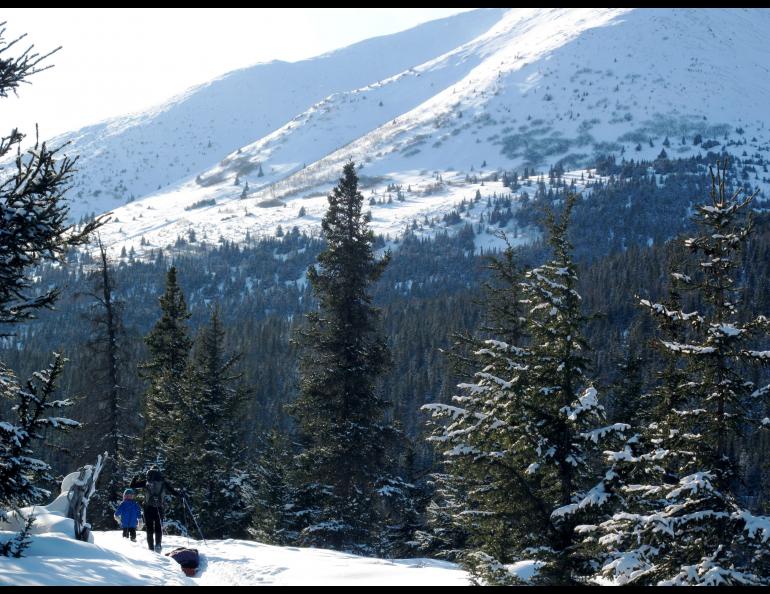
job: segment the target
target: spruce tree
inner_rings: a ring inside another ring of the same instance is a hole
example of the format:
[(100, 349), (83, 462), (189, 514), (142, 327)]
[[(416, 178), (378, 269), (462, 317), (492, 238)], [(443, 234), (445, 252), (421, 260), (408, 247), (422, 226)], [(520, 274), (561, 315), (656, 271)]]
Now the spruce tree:
[[(430, 440), (439, 444), (452, 474), (462, 480), (467, 499), (455, 520), (470, 533), (463, 561), (481, 583), (514, 584), (518, 580), (510, 570), (514, 562), (528, 560), (537, 565), (539, 583), (566, 584), (581, 582), (588, 566), (574, 529), (579, 520), (606, 502), (605, 494), (592, 488), (599, 441), (609, 434), (626, 429), (624, 424), (603, 426), (604, 412), (596, 391), (584, 374), (588, 364), (583, 329), (586, 319), (581, 310), (581, 299), (576, 289), (578, 279), (567, 236), (569, 215), (575, 198), (568, 198), (562, 219), (548, 218), (549, 241), (552, 251), (551, 262), (525, 272), (519, 282), (514, 274), (498, 275), (509, 288), (510, 302), (491, 303), (499, 310), (498, 332), (519, 343), (487, 338), (474, 354), (478, 369), (474, 382), (460, 385), (464, 393), (454, 398), (455, 405), (434, 404), (426, 407), (445, 423), (437, 428)], [(501, 273), (511, 267), (500, 266)]]
[(57, 382), (64, 368), (64, 358), (56, 352), (53, 361), (47, 369), (35, 373), (33, 378), (22, 384), (11, 370), (0, 364), (0, 397), (16, 403), (13, 407), (13, 421), (0, 423), (0, 508), (18, 507), (39, 501), (50, 493), (37, 484), (43, 480), (51, 480), (49, 464), (36, 457), (34, 446), (45, 440), (47, 430), (65, 431), (80, 426), (79, 422), (61, 416), (60, 411), (73, 403), (69, 400), (55, 399)]
[(185, 405), (185, 374), (192, 342), (188, 334), (187, 321), (190, 317), (182, 290), (177, 281), (176, 267), (172, 267), (167, 271), (165, 293), (160, 297), (161, 317), (145, 338), (145, 342), (149, 350), (149, 360), (140, 365), (140, 374), (150, 383), (145, 393), (143, 405), (145, 423), (142, 442), (142, 458), (145, 463), (157, 463), (162, 467), (173, 458), (175, 463), (180, 463), (178, 452), (170, 451), (179, 444), (172, 438), (179, 433), (182, 421), (187, 413)]
[(113, 511), (122, 500), (123, 486), (129, 478), (127, 469), (135, 454), (133, 444), (138, 434), (139, 426), (137, 415), (128, 414), (128, 404), (122, 378), (124, 371), (123, 353), (125, 334), (123, 323), (124, 302), (117, 297), (113, 270), (108, 259), (106, 248), (98, 236), (97, 245), (99, 252), (98, 268), (90, 275), (93, 283), (93, 290), (87, 294), (91, 301), (88, 315), (93, 331), (87, 346), (90, 353), (94, 355), (92, 363), (93, 379), (92, 390), (85, 398), (88, 409), (83, 420), (89, 431), (82, 431), (78, 441), (79, 449), (85, 457), (93, 458), (99, 453), (107, 451), (111, 462), (102, 473), (103, 488), (95, 492), (96, 507), (99, 515), (95, 516), (93, 523), (96, 528), (110, 528), (114, 526)]
[(384, 420), (388, 404), (378, 392), (377, 382), (389, 364), (389, 353), (379, 325), (379, 312), (372, 305), (368, 287), (381, 276), (389, 260), (389, 254), (379, 259), (374, 256), (374, 236), (368, 226), (369, 216), (362, 211), (363, 197), (359, 191), (354, 163), (345, 164), (340, 182), (328, 196), (329, 207), (321, 223), (326, 247), (318, 257), (318, 267), (310, 266), (307, 275), (320, 309), (307, 315), (307, 325), (299, 333), (298, 342), (302, 351), (300, 362), (300, 396), (289, 408), (298, 426), (302, 448), (297, 460), (300, 484), (298, 506), (306, 520), (300, 536), (303, 543), (342, 549), (371, 551), (381, 522), (376, 511), (377, 499), (391, 487), (393, 456), (389, 446), (397, 436), (394, 428)]
[(186, 388), (184, 392), (184, 414), (181, 419), (181, 431), (174, 435), (174, 451), (182, 452), (184, 456), (175, 471), (175, 479), (188, 486), (190, 500), (196, 510), (218, 510), (201, 515), (200, 521), (203, 532), (211, 537), (236, 537), (245, 535), (253, 498), (249, 459), (245, 450), (241, 419), (242, 407), (247, 393), (238, 383), (243, 374), (233, 370), (240, 359), (240, 354), (228, 355), (224, 349), (225, 335), (218, 306), (211, 311), (209, 324), (203, 327), (198, 333), (186, 375)]
[(417, 530), (415, 536), (417, 548), (421, 555), (440, 558), (450, 561), (457, 561), (466, 550), (469, 532), (466, 528), (464, 522), (459, 521), (462, 513), (465, 508), (465, 483), (462, 476), (444, 472), (436, 472), (431, 475), (430, 486), (432, 490), (432, 495), (425, 509), (424, 516), (424, 526)]
[[(86, 243), (90, 234), (103, 224), (103, 218), (97, 218), (76, 229), (67, 223), (69, 210), (65, 197), (74, 170), (75, 160), (58, 154), (61, 149), (50, 149), (45, 142), (37, 142), (24, 153), (20, 148), (25, 135), (14, 128), (9, 135), (0, 137), (0, 161), (17, 152), (10, 175), (4, 175), (0, 185), (0, 218), (2, 225), (0, 236), (0, 252), (3, 256), (0, 262), (0, 324), (14, 324), (34, 317), (41, 308), (51, 307), (61, 293), (57, 287), (38, 295), (29, 294), (33, 284), (29, 271), (40, 263), (63, 260), (68, 248)], [(32, 51), (33, 45), (17, 57), (3, 55), (20, 41), (21, 37), (8, 43), (4, 41), (5, 22), (0, 25), (0, 98), (5, 98), (16, 90), (30, 76), (50, 67), (40, 65), (52, 52), (42, 56)]]
[[(505, 531), (506, 520), (499, 515), (491, 515), (468, 513), (468, 508), (477, 506), (476, 502), (468, 503), (486, 483), (489, 471), (488, 464), (470, 455), (452, 455), (445, 455), (441, 469), (432, 474), (433, 495), (425, 511), (427, 525), (416, 534), (422, 551), (452, 560), (459, 560), (478, 543), (488, 541), (493, 531), (500, 535)], [(506, 242), (507, 248), (502, 256), (489, 257), (487, 266), (492, 278), (484, 283), (484, 300), (482, 304), (486, 310), (486, 318), (481, 330), (486, 335), (508, 344), (521, 343), (524, 331), (520, 302), (520, 283), (523, 275), (516, 261), (516, 253), (502, 231), (497, 235)], [(489, 345), (483, 337), (465, 334), (454, 336), (454, 348), (447, 353), (458, 378), (474, 374), (488, 351)], [(473, 415), (466, 406), (445, 408), (441, 405), (427, 405), (422, 408), (438, 418), (446, 418), (458, 414), (458, 426), (464, 426), (468, 414)], [(431, 439), (440, 444), (449, 438), (446, 427), (439, 422)], [(495, 488), (484, 494), (487, 504), (496, 497)], [(473, 437), (482, 439), (484, 431)], [(502, 486), (500, 493), (506, 490)], [(471, 408), (475, 405), (469, 402)]]
[(248, 532), (257, 541), (280, 546), (296, 542), (298, 538), (298, 530), (303, 527), (302, 510), (298, 510), (295, 487), (291, 482), (295, 464), (290, 443), (287, 436), (274, 429), (259, 438), (257, 460), (254, 471), (255, 483), (255, 493), (252, 517)]
[(749, 317), (741, 311), (740, 253), (753, 228), (746, 213), (754, 196), (726, 193), (724, 175), (719, 169), (712, 176), (711, 202), (697, 207), (695, 218), (701, 233), (682, 242), (693, 258), (690, 269), (673, 274), (679, 290), (695, 296), (700, 309), (692, 311), (642, 299), (642, 305), (660, 322), (659, 340), (670, 361), (650, 397), (657, 416), (619, 451), (608, 454), (617, 478), (614, 488), (624, 504), (610, 520), (583, 530), (595, 533), (608, 554), (602, 573), (623, 584), (694, 585), (769, 585), (770, 553), (770, 517), (757, 515), (741, 503), (741, 464), (735, 443), (747, 433), (754, 433), (767, 423), (770, 386), (758, 387), (747, 377), (750, 367), (770, 362), (770, 351), (756, 349), (755, 344), (766, 344), (770, 322), (763, 316)]

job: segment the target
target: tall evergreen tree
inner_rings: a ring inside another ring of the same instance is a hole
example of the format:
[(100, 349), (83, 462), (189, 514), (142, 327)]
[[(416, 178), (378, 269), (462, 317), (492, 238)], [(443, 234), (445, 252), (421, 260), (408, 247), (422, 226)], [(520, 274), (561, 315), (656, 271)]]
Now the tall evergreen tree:
[(236, 537), (245, 535), (254, 497), (252, 487), (251, 465), (246, 451), (241, 421), (243, 405), (247, 392), (237, 383), (243, 375), (233, 369), (241, 358), (241, 354), (227, 355), (224, 346), (225, 337), (219, 307), (212, 308), (209, 324), (200, 330), (196, 339), (186, 377), (187, 386), (184, 394), (185, 410), (180, 423), (181, 431), (175, 434), (175, 440), (179, 440), (174, 449), (184, 455), (175, 472), (176, 478), (188, 486), (191, 501), (196, 509), (209, 511), (201, 517), (201, 528), (212, 537)]
[(739, 440), (769, 424), (770, 386), (758, 387), (747, 377), (751, 367), (770, 362), (770, 351), (756, 349), (755, 344), (766, 344), (770, 322), (763, 316), (749, 317), (740, 310), (740, 255), (753, 227), (744, 215), (754, 196), (727, 195), (723, 172), (718, 171), (712, 178), (711, 203), (698, 206), (695, 218), (701, 233), (683, 241), (694, 260), (690, 269), (673, 274), (681, 290), (697, 297), (698, 311), (687, 311), (677, 306), (678, 298), (666, 305), (645, 300), (641, 303), (659, 322), (659, 344), (668, 354), (668, 363), (649, 398), (654, 419), (618, 451), (608, 454), (616, 477), (613, 488), (624, 504), (610, 520), (584, 530), (596, 533), (608, 555), (602, 572), (623, 584), (696, 585), (766, 585), (770, 583), (770, 517), (757, 515), (741, 503)]
[(149, 350), (149, 360), (140, 365), (140, 373), (150, 384), (144, 396), (144, 427), (142, 445), (142, 458), (145, 463), (156, 462), (162, 466), (173, 457), (172, 447), (178, 444), (171, 438), (178, 433), (185, 413), (185, 374), (192, 342), (188, 334), (187, 321), (190, 317), (182, 290), (177, 281), (176, 267), (172, 267), (167, 271), (165, 293), (160, 297), (161, 317), (144, 340)]
[(298, 425), (303, 448), (298, 457), (299, 481), (304, 487), (301, 496), (305, 525), (301, 532), (301, 540), (306, 543), (355, 550), (369, 549), (374, 541), (379, 523), (375, 509), (376, 501), (393, 477), (388, 473), (394, 462), (388, 447), (398, 433), (385, 420), (386, 402), (378, 392), (376, 383), (389, 364), (388, 349), (380, 329), (378, 312), (372, 305), (368, 287), (380, 277), (389, 260), (389, 254), (379, 260), (374, 255), (372, 231), (368, 228), (369, 216), (362, 211), (363, 197), (359, 191), (354, 163), (345, 164), (342, 177), (328, 197), (329, 207), (321, 223), (327, 248), (318, 256), (318, 268), (310, 266), (307, 275), (320, 307), (319, 311), (308, 314), (307, 324), (299, 333), (299, 343), (302, 349), (300, 368), (300, 396), (289, 408)]
[[(484, 487), (488, 478), (488, 465), (474, 456), (446, 455), (441, 469), (432, 475), (433, 496), (425, 511), (425, 526), (417, 535), (421, 551), (458, 561), (478, 543), (486, 541), (492, 532), (502, 535), (505, 531), (506, 520), (500, 516), (468, 513), (468, 508), (477, 505), (468, 503), (470, 497)], [(508, 244), (502, 256), (489, 257), (487, 266), (492, 278), (484, 283), (484, 305), (486, 316), (482, 329), (483, 334), (509, 344), (521, 343), (524, 332), (524, 326), (520, 302), (520, 284), (523, 272), (516, 261), (516, 253), (503, 232), (497, 235)], [(488, 342), (481, 337), (464, 334), (454, 336), (454, 348), (447, 354), (459, 377), (467, 377), (475, 372), (489, 350)], [(442, 406), (429, 405), (422, 408), (440, 418), (457, 413), (464, 416), (468, 409), (446, 408)], [(440, 424), (431, 440), (440, 443), (447, 440), (446, 428)], [(486, 504), (500, 496), (505, 488), (498, 491), (493, 489), (485, 493)], [(495, 363), (495, 358), (486, 370), (490, 372)]]
[(117, 297), (113, 271), (101, 238), (97, 238), (99, 253), (98, 268), (92, 274), (93, 290), (86, 295), (92, 300), (88, 317), (94, 330), (88, 344), (89, 351), (95, 355), (92, 368), (94, 372), (92, 392), (84, 397), (89, 409), (82, 421), (88, 426), (81, 432), (80, 449), (87, 457), (94, 458), (98, 453), (106, 451), (112, 461), (102, 473), (103, 488), (95, 493), (96, 508), (100, 513), (92, 522), (95, 527), (113, 527), (112, 513), (122, 499), (123, 486), (128, 478), (127, 466), (133, 455), (132, 440), (136, 438), (139, 430), (136, 415), (128, 414), (125, 390), (121, 380), (123, 369), (122, 344), (125, 337), (123, 322), (123, 301)]
[(515, 340), (521, 326), (518, 311), (523, 315), (525, 337), (519, 336), (520, 346), (496, 339), (488, 339), (474, 354), (481, 369), (475, 375), (476, 382), (459, 386), (466, 392), (454, 398), (456, 405), (428, 405), (435, 417), (449, 419), (435, 431), (431, 439), (440, 445), (453, 474), (462, 478), (467, 495), (456, 521), (469, 531), (469, 543), (463, 560), (483, 583), (516, 584), (509, 564), (526, 559), (536, 563), (539, 582), (565, 584), (579, 582), (587, 568), (573, 527), (591, 508), (606, 503), (602, 492), (591, 490), (598, 440), (627, 427), (621, 424), (603, 426), (604, 412), (594, 388), (585, 376), (587, 344), (582, 334), (585, 321), (576, 287), (578, 278), (567, 238), (568, 221), (574, 198), (569, 199), (559, 222), (549, 215), (548, 224), (552, 259), (547, 264), (527, 271), (519, 283), (513, 274), (499, 276), (507, 285), (513, 302), (499, 311), (503, 316), (497, 330)]

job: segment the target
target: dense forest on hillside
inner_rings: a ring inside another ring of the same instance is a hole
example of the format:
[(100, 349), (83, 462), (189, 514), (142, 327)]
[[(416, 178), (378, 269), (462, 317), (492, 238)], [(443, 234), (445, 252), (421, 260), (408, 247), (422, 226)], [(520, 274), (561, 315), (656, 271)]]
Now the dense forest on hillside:
[[(252, 436), (275, 427), (287, 432), (291, 426), (281, 407), (295, 397), (296, 385), (295, 353), (289, 339), (304, 313), (317, 306), (303, 276), (323, 248), (322, 240), (290, 230), (280, 238), (250, 239), (246, 245), (225, 243), (195, 250), (189, 245), (171, 255), (159, 251), (147, 262), (125, 256), (110, 264), (117, 298), (123, 302), (125, 335), (122, 343), (125, 389), (137, 402), (144, 386), (134, 370), (146, 354), (143, 339), (158, 316), (157, 299), (162, 294), (166, 270), (174, 264), (191, 312), (190, 326), (193, 331), (205, 323), (214, 304), (221, 308), (228, 349), (244, 353), (239, 364), (252, 394), (247, 422)], [(585, 312), (592, 316), (588, 331), (592, 354), (598, 375), (608, 382), (618, 375), (616, 368), (628, 355), (642, 352), (650, 336), (630, 295), (658, 298), (667, 290), (667, 269), (677, 248), (666, 241), (691, 228), (687, 214), (708, 189), (703, 158), (617, 166), (612, 159), (600, 164), (599, 172), (611, 177), (590, 186), (590, 192), (576, 204), (569, 232), (582, 273), (580, 280)], [(383, 309), (383, 325), (393, 349), (394, 369), (383, 378), (383, 391), (389, 394), (398, 417), (426, 457), (429, 452), (418, 439), (424, 428), (424, 416), (418, 409), (425, 402), (450, 398), (459, 379), (446, 352), (453, 347), (455, 334), (472, 333), (484, 324), (483, 283), (489, 279), (489, 255), (472, 252), (473, 229), (466, 226), (465, 232), (441, 232), (429, 239), (408, 234), (391, 247), (394, 257), (373, 290), (375, 303)], [(65, 372), (63, 387), (77, 398), (83, 411), (92, 410), (92, 403), (100, 397), (92, 381), (97, 363), (87, 346), (94, 332), (91, 322), (97, 259), (82, 252), (72, 252), (68, 266), (42, 267), (37, 276), (39, 286), (63, 286), (66, 290), (55, 311), (41, 313), (39, 321), (18, 327), (14, 336), (3, 340), (3, 359), (22, 374), (38, 368), (52, 350), (62, 350), (71, 362)], [(766, 215), (760, 214), (745, 257), (747, 303), (755, 313), (770, 311), (765, 260), (767, 247)], [(560, 205), (570, 188), (559, 184), (557, 171), (556, 184), (539, 186), (515, 213), (522, 225), (541, 224), (545, 208)], [(516, 259), (522, 267), (535, 265), (548, 252), (541, 242), (516, 249)], [(92, 447), (64, 448), (61, 471), (88, 460)], [(651, 173), (653, 165), (667, 172), (661, 180)], [(380, 237), (375, 244), (382, 250), (386, 242)], [(505, 198), (500, 198), (500, 211), (505, 211)], [(736, 179), (741, 169), (732, 167)]]
[[(708, 191), (709, 179), (700, 160), (618, 166), (610, 160), (600, 164), (605, 175), (576, 197), (552, 170), (548, 185), (542, 180), (515, 210), (507, 196), (486, 196), (501, 230), (510, 218), (542, 228), (544, 239), (503, 252), (481, 253), (473, 247), (477, 229), (459, 219), (453, 228), (425, 238), (409, 232), (397, 241), (371, 237), (371, 248), (388, 262), (370, 289), (376, 312), (371, 331), (382, 332), (389, 355), (372, 388), (384, 397), (383, 419), (403, 436), (390, 454), (392, 474), (386, 479), (395, 516), (371, 544), (344, 545), (335, 538), (309, 539), (292, 507), (319, 505), (319, 496), (295, 490), (303, 472), (292, 456), (303, 447), (294, 419), (303, 374), (298, 339), (307, 329), (306, 316), (320, 305), (305, 275), (329, 248), (328, 242), (291, 230), (276, 237), (207, 246), (180, 244), (172, 255), (158, 251), (145, 261), (128, 254), (113, 262), (95, 252), (71, 251), (67, 265), (40, 265), (35, 276), (35, 287), (64, 287), (55, 310), (44, 312), (3, 339), (2, 360), (21, 375), (45, 366), (52, 351), (62, 351), (67, 359), (59, 389), (75, 399), (68, 414), (84, 423), (78, 430), (48, 437), (42, 453), (57, 473), (66, 474), (105, 450), (113, 421), (107, 393), (119, 398), (122, 442), (121, 473), (139, 472), (153, 447), (147, 444), (169, 421), (151, 400), (183, 390), (164, 406), (178, 407), (181, 421), (195, 401), (174, 380), (163, 389), (164, 376), (151, 371), (164, 347), (151, 337), (164, 329), (158, 306), (160, 297), (164, 319), (170, 315), (170, 299), (180, 299), (176, 326), (184, 343), (196, 348), (180, 352), (196, 382), (212, 381), (232, 409), (216, 408), (216, 446), (239, 456), (239, 467), (221, 468), (223, 505), (231, 507), (226, 524), (206, 527), (225, 536), (249, 533), (275, 543), (308, 542), (402, 556), (420, 551), (461, 559), (483, 580), (497, 580), (491, 557), (457, 557), (459, 524), (449, 531), (435, 515), (451, 486), (437, 449), (427, 440), (430, 426), (425, 406), (452, 405), (460, 384), (473, 375), (474, 350), (485, 337), (494, 339), (500, 313), (517, 302), (490, 309), (490, 300), (521, 283), (510, 280), (554, 256), (553, 247), (546, 244), (548, 216), (559, 216), (569, 203), (570, 221), (561, 229), (574, 254), (576, 309), (583, 318), (580, 368), (591, 377), (608, 420), (620, 425), (645, 421), (643, 395), (654, 385), (667, 359), (658, 347), (655, 325), (639, 302), (665, 303), (672, 288), (670, 272), (695, 262), (680, 237), (695, 230), (689, 215)], [(770, 217), (759, 209), (739, 262), (742, 321), (770, 313), (769, 281)], [(741, 458), (737, 493), (745, 505), (762, 512), (770, 482), (765, 461), (767, 435), (748, 430), (733, 444)], [(201, 481), (177, 459), (189, 446), (183, 434), (167, 437), (161, 462), (182, 481)], [(117, 317), (113, 366), (106, 365), (104, 303), (106, 278)], [(707, 309), (700, 293), (681, 295), (682, 312)], [(767, 372), (751, 368), (751, 380), (758, 385), (768, 380)], [(730, 192), (739, 170), (723, 173)], [(195, 368), (213, 364), (211, 379)], [(475, 527), (466, 532), (492, 545)], [(500, 275), (507, 260), (511, 276)], [(198, 494), (200, 505), (213, 500)], [(513, 187), (517, 176), (505, 174)]]

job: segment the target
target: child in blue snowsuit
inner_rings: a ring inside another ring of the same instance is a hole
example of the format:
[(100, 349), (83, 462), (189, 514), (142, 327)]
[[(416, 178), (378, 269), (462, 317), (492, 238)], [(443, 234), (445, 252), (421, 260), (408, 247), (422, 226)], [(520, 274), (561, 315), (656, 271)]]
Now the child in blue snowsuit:
[(141, 509), (138, 503), (134, 499), (134, 490), (130, 488), (124, 491), (124, 499), (115, 511), (115, 518), (120, 524), (123, 531), (123, 537), (127, 539), (130, 535), (131, 542), (136, 542), (136, 531), (139, 520), (141, 516)]

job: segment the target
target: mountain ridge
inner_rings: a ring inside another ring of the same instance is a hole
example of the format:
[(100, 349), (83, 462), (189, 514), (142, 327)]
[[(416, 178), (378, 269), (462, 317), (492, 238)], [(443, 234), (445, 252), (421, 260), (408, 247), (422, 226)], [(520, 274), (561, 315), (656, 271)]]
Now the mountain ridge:
[[(739, 151), (763, 164), (770, 151), (769, 114), (764, 99), (770, 91), (770, 71), (764, 61), (770, 18), (764, 11), (671, 9), (514, 9), (464, 13), (398, 34), (364, 42), (300, 63), (300, 67), (340, 58), (349, 72), (356, 69), (351, 54), (371, 67), (324, 94), (320, 85), (301, 92), (302, 98), (281, 106), (287, 119), (242, 136), (251, 139), (219, 155), (215, 161), (197, 169), (191, 151), (203, 147), (177, 140), (164, 140), (168, 155), (176, 178), (159, 184), (142, 195), (129, 195), (102, 170), (87, 184), (75, 184), (73, 215), (112, 210), (116, 220), (105, 227), (104, 237), (113, 250), (130, 246), (137, 250), (163, 248), (191, 232), (210, 241), (272, 234), (279, 225), (314, 232), (325, 207), (325, 192), (334, 184), (343, 163), (352, 158), (361, 166), (362, 184), (373, 197), (397, 196), (401, 199), (382, 207), (376, 197), (372, 223), (378, 232), (395, 234), (416, 219), (446, 214), (458, 202), (477, 193), (507, 192), (500, 182), (482, 184), (498, 171), (546, 170), (554, 165), (578, 177), (602, 156), (653, 160), (660, 154), (689, 158), (710, 149)], [(290, 79), (274, 89), (279, 99), (299, 92)], [(757, 167), (751, 184), (763, 191), (768, 180)], [(441, 43), (419, 37), (443, 29)], [(380, 49), (398, 46), (406, 33), (411, 42), (388, 54)], [(103, 198), (97, 186), (107, 188), (116, 198)], [(202, 88), (190, 90), (190, 101), (198, 101)], [(209, 162), (219, 147), (204, 147)], [(97, 146), (92, 152), (98, 156), (111, 149)], [(464, 183), (480, 173), (482, 183)], [(228, 110), (224, 103), (215, 103), (217, 113)], [(87, 156), (80, 168), (91, 171)]]

